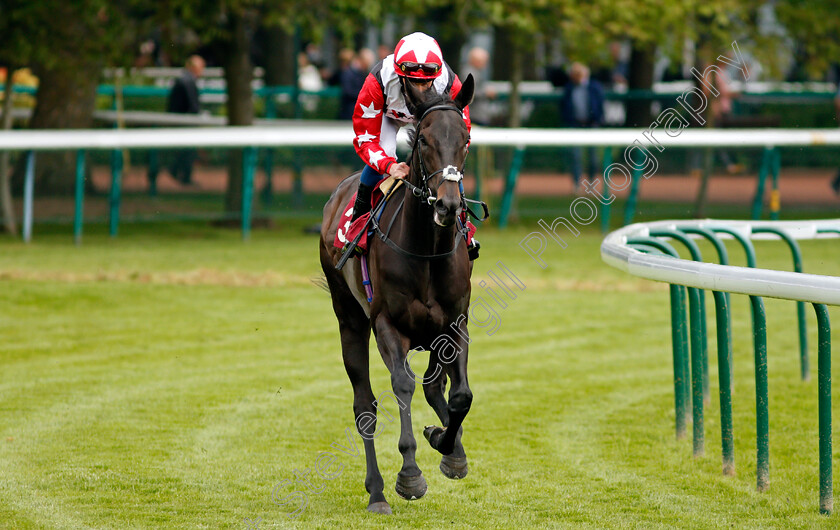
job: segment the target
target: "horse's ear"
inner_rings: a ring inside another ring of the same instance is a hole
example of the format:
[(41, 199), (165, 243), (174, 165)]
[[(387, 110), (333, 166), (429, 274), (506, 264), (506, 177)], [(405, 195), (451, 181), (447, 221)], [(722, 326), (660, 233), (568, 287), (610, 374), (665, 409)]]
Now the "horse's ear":
[(462, 110), (472, 102), (475, 88), (475, 82), (472, 74), (468, 74), (467, 78), (464, 81), (458, 94), (453, 100), (456, 106)]

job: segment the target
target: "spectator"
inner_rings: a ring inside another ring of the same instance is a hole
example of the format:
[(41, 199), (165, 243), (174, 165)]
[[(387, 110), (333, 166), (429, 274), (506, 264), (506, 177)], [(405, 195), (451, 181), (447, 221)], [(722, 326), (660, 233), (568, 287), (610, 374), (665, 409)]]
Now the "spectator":
[(492, 110), (490, 101), (496, 97), (495, 91), (487, 86), (486, 71), (489, 60), (489, 53), (484, 49), (480, 47), (474, 47), (469, 51), (468, 58), (468, 65), (464, 72), (464, 78), (471, 74), (475, 82), (475, 94), (472, 102), (470, 106), (471, 118), (472, 122), (481, 125), (489, 125), (492, 118)]
[[(588, 67), (578, 62), (571, 64), (570, 73), (570, 82), (566, 85), (561, 102), (561, 113), (567, 127), (580, 128), (600, 127), (603, 121), (604, 92), (599, 82), (590, 79)], [(583, 147), (571, 147), (572, 174), (574, 182), (575, 193), (579, 193), (583, 158)], [(587, 147), (589, 167), (588, 176), (593, 183), (598, 170), (599, 161), (594, 146)]]
[(310, 60), (306, 53), (302, 52), (298, 54), (298, 85), (301, 90), (308, 91), (320, 91), (323, 87), (323, 81), (319, 70)]
[(359, 50), (358, 55), (359, 67), (365, 76), (369, 73), (376, 62), (377, 62), (375, 54), (371, 49), (367, 48), (363, 48)]
[[(309, 92), (317, 92), (323, 90), (323, 81), (319, 69), (310, 61), (309, 56), (302, 52), (298, 54), (298, 86), (301, 90)], [(314, 112), (318, 104), (318, 97), (311, 95), (304, 95), (299, 98), (304, 109), (309, 112)]]
[[(199, 114), (200, 108), (199, 95), (197, 85), (197, 80), (203, 73), (205, 66), (205, 60), (200, 55), (192, 55), (187, 59), (184, 71), (181, 76), (177, 78), (169, 95), (167, 106), (167, 112), (187, 114)], [(173, 163), (170, 167), (170, 172), (174, 179), (184, 184), (192, 184), (192, 169), (196, 156), (196, 149), (182, 149), (176, 151)]]
[[(706, 83), (701, 83), (701, 88), (709, 104), (707, 115), (709, 127), (726, 127), (732, 122), (733, 106), (733, 99), (738, 95), (731, 89), (728, 76), (724, 67), (718, 66), (717, 70), (713, 68), (706, 80), (720, 93), (714, 97)], [(716, 151), (719, 159), (728, 174), (736, 174), (744, 171), (744, 166), (733, 162), (732, 158), (726, 149), (719, 147)], [(700, 175), (699, 164), (700, 150), (693, 150), (693, 157), (695, 170), (691, 172), (695, 175)]]
[[(838, 122), (840, 122), (840, 82), (838, 85), (838, 92), (836, 93), (834, 101)], [(840, 169), (831, 184), (832, 187), (836, 195), (840, 196)]]
[(617, 41), (612, 41), (609, 45), (609, 66), (605, 65), (592, 72), (591, 78), (597, 80), (607, 90), (613, 90), (617, 87), (626, 87), (627, 83), (628, 67), (628, 61), (623, 58), (624, 54), (622, 48), (622, 43)]
[(360, 61), (356, 54), (352, 50), (344, 48), (339, 53), (339, 57), (340, 69), (338, 75), (338, 84), (341, 90), (338, 117), (341, 120), (348, 120), (352, 119), (353, 114), (356, 101), (363, 85), (367, 72), (362, 70)]

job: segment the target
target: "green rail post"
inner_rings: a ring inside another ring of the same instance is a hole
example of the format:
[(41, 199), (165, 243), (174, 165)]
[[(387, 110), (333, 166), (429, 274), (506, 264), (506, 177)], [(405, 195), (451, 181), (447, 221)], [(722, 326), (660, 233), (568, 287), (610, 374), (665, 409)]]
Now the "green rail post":
[(268, 206), (272, 204), (273, 196), (273, 184), (272, 180), (273, 170), (273, 166), (274, 148), (267, 148), (263, 150), (263, 169), (266, 179), (264, 186), (261, 191), (260, 196), (262, 203)]
[(84, 183), (85, 165), (85, 152), (81, 149), (77, 151), (75, 183), (75, 198), (74, 221), (74, 242), (77, 246), (81, 244), (82, 240), (83, 222)]
[(32, 232), (34, 213), (34, 183), (35, 177), (34, 173), (35, 165), (35, 151), (28, 151), (26, 154), (26, 164), (24, 180), (23, 215), (22, 237), (25, 243), (30, 243), (32, 236)]
[[(301, 91), (298, 84), (299, 74), (298, 64), (296, 58), (303, 50), (302, 43), (302, 31), (300, 26), (296, 24), (293, 36), (293, 45), (295, 52), (295, 60), (292, 61), (293, 70), (293, 74), (295, 81), (292, 92), (292, 97), (294, 108), (294, 118), (298, 120), (303, 119), (303, 110), (300, 98)], [(292, 148), (293, 161), (292, 164), (293, 175), (292, 190), (292, 205), (298, 209), (303, 206), (302, 168), (299, 149)]]
[(612, 146), (606, 146), (603, 151), (603, 172), (601, 180), (602, 193), (602, 197), (604, 200), (601, 207), (601, 229), (602, 233), (608, 233), (610, 225), (611, 207), (613, 201), (609, 201), (610, 192), (606, 180), (607, 170), (612, 163)]
[[(705, 404), (710, 404), (711, 400), (710, 395), (708, 359), (708, 349), (706, 316), (705, 291), (698, 289), (698, 296), (699, 312), (696, 321), (692, 321), (691, 327), (692, 343), (694, 345), (695, 335), (699, 347), (700, 365), (702, 369), (702, 378), (703, 400)], [(693, 260), (699, 262), (703, 261), (699, 248), (694, 241), (680, 231), (664, 229), (650, 230), (650, 237), (667, 237), (679, 241), (688, 248)], [(694, 352), (692, 348), (692, 363)]]
[(701, 236), (710, 242), (715, 248), (719, 258), (719, 263), (722, 265), (729, 265), (728, 254), (725, 245), (712, 231), (701, 227), (685, 226), (678, 226), (677, 229), (681, 232), (688, 234), (693, 234)]
[[(271, 205), (273, 198), (273, 184), (272, 180), (273, 170), (274, 148), (268, 147), (263, 150), (263, 168), (266, 178), (265, 184), (261, 191), (260, 196), (262, 203), (266, 205)], [(275, 92), (274, 87), (266, 87), (266, 91), (264, 100), (265, 104), (265, 117), (268, 119), (275, 119), (277, 115), (275, 101)]]
[(725, 293), (718, 291), (713, 291), (716, 311), (718, 355), (719, 388), (721, 419), (721, 432), (723, 471), (724, 475), (731, 476), (735, 475), (734, 448), (734, 440), (732, 418), (732, 403), (731, 399), (732, 381), (732, 357), (731, 328), (729, 304), (729, 300)]
[(256, 148), (252, 147), (246, 147), (243, 153), (243, 166), (241, 228), (243, 241), (247, 241), (250, 237), (251, 223), (251, 213), (254, 177), (257, 155)]
[[(714, 246), (717, 252), (720, 265), (729, 265), (728, 253), (724, 243), (710, 230), (700, 227), (686, 226), (684, 227), (677, 227), (678, 230), (687, 234), (694, 234), (702, 236)], [(727, 318), (727, 329), (728, 341), (731, 349), (732, 339), (732, 331), (731, 320)], [(729, 354), (729, 373), (733, 374), (733, 355)], [(728, 307), (731, 307), (731, 302), (730, 293), (726, 292), (724, 294)], [(734, 378), (730, 378), (731, 384), (730, 393), (734, 393)], [(717, 347), (720, 348), (720, 342)]]
[[(747, 267), (754, 268), (756, 267), (756, 255), (754, 247), (750, 239), (746, 238), (739, 232), (727, 227), (714, 227), (709, 230), (715, 234), (726, 234), (731, 236), (740, 244), (744, 251)], [(751, 321), (754, 328), (756, 322), (755, 305), (751, 303), (750, 305), (751, 317)], [(732, 342), (731, 330), (730, 331), (730, 345)], [(726, 293), (728, 299), (729, 301), (729, 293)], [(734, 391), (734, 380), (733, 382), (733, 393)]]
[[(805, 303), (801, 301), (796, 301), (799, 335), (801, 379), (806, 382), (810, 379), (809, 372), (809, 362), (807, 338), (807, 328)], [(765, 233), (778, 235), (788, 246), (792, 253), (794, 272), (803, 273), (803, 263), (801, 251), (797, 243), (791, 236), (781, 229), (773, 227), (752, 228), (752, 234)]]
[(739, 242), (745, 252), (745, 256), (747, 264), (747, 267), (754, 268), (756, 267), (756, 256), (754, 248), (750, 240), (737, 231), (727, 227), (713, 227), (709, 230), (716, 234), (720, 233), (729, 235)]
[(766, 177), (770, 166), (771, 150), (770, 146), (763, 149), (759, 170), (756, 193), (753, 200), (751, 219), (756, 220), (761, 219), (765, 189)]
[(700, 311), (700, 289), (688, 288), (690, 319), (692, 328), (691, 333), (691, 367), (693, 415), (693, 457), (703, 456), (704, 452), (704, 403), (703, 364), (702, 347), (700, 341), (700, 335), (694, 331), (695, 324), (701, 320)]
[[(690, 373), (689, 362), (689, 333), (687, 327), (686, 308), (686, 288), (680, 285), (670, 284), (672, 340), (675, 397), (676, 439), (682, 439), (686, 433), (686, 423), (689, 412), (690, 391), (689, 384)], [(629, 238), (627, 245), (652, 247), (665, 254), (678, 259), (679, 255), (672, 246), (661, 240), (649, 237)], [(698, 428), (694, 425), (695, 434)]]
[(300, 208), (304, 205), (302, 176), (303, 166), (301, 160), (301, 153), (299, 149), (293, 149), (293, 157), (292, 168), (293, 172), (292, 193), (292, 203), (295, 208)]
[(772, 181), (772, 187), (770, 201), (770, 220), (779, 220), (780, 215), (781, 201), (779, 186), (780, 158), (780, 153), (778, 148), (772, 148), (770, 165)]
[(109, 224), (109, 233), (111, 237), (116, 237), (118, 232), (120, 203), (121, 201), (121, 183), (123, 164), (123, 158), (120, 150), (112, 150), (111, 155), (111, 163), (112, 177), (109, 202), (110, 207)]
[(825, 304), (815, 304), (813, 306), (816, 313), (818, 324), (818, 372), (819, 438), (820, 497), (820, 512), (827, 515), (832, 513), (833, 507), (832, 451), (831, 384), (831, 344), (829, 315)]
[[(686, 428), (688, 412), (687, 404), (688, 386), (688, 376), (687, 367), (683, 360), (687, 358), (688, 352), (688, 334), (685, 311), (685, 290), (681, 285), (669, 284), (670, 294), (672, 337), (672, 353), (674, 372), (674, 382), (676, 437), (677, 441), (685, 438), (687, 430)], [(628, 245), (632, 248), (649, 253), (657, 253), (661, 255), (670, 255), (656, 249), (652, 250), (646, 245)]]
[(631, 224), (635, 216), (637, 205), (642, 171), (634, 168), (631, 172), (631, 185), (627, 201), (625, 205), (623, 221), (624, 226)]
[(757, 492), (767, 491), (769, 487), (769, 411), (767, 377), (766, 319), (763, 301), (759, 296), (749, 296), (753, 310), (753, 320), (756, 391), (756, 428), (757, 438), (756, 442), (757, 450)]
[(519, 172), (524, 159), (525, 150), (525, 146), (517, 146), (514, 151), (513, 157), (506, 181), (506, 183), (501, 205), (499, 219), (499, 228), (504, 228), (508, 225), (508, 220), (512, 206), (514, 191)]
[(671, 308), (672, 338), (673, 359), (675, 375), (674, 381), (676, 420), (676, 436), (678, 440), (685, 438), (687, 429), (689, 382), (688, 356), (689, 340), (689, 332), (685, 314), (686, 298), (685, 290), (682, 286), (669, 284)]
[(148, 151), (148, 171), (147, 176), (149, 184), (149, 195), (153, 197), (157, 195), (157, 178), (159, 174), (159, 150), (153, 148)]

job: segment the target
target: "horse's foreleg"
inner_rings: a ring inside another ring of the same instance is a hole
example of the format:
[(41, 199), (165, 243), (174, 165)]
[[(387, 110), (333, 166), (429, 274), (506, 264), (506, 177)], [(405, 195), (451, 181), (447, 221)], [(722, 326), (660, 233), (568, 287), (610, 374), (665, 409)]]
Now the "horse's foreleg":
[[(400, 435), (398, 444), (399, 450), (403, 457), (403, 466), (398, 474), (395, 489), (400, 496), (408, 500), (420, 499), (427, 492), (427, 485), (421, 471), (417, 465), (415, 457), (417, 445), (413, 433), (411, 418), (411, 403), (415, 387), (415, 381), (404, 368), (406, 355), (408, 350), (408, 340), (393, 327), (385, 317), (379, 317), (375, 323), (377, 342), (381, 354), (391, 372), (391, 380), (396, 404), (399, 408), (400, 422)], [(383, 408), (384, 413), (390, 417), (387, 411)]]
[(363, 340), (355, 330), (350, 330), (342, 327), (341, 336), (344, 364), (352, 385), (354, 394), (353, 408), (356, 427), (363, 440), (366, 464), (365, 490), (370, 494), (368, 510), (377, 513), (391, 514), (391, 510), (384, 495), (384, 481), (378, 467), (375, 448), (375, 442), (377, 406), (375, 398), (371, 388), (369, 376), (369, 356), (368, 352), (369, 338), (369, 333), (365, 333)]
[(451, 363), (443, 364), (451, 384), (446, 411), (449, 420), (445, 428), (435, 427), (428, 427), (424, 430), (424, 434), (431, 446), (444, 455), (452, 455), (459, 437), (462, 423), (470, 409), (472, 401), (472, 393), (469, 388), (467, 376), (467, 354), (468, 344), (460, 337), (452, 337), (459, 345), (459, 352)]
[(391, 509), (384, 496), (384, 482), (378, 467), (374, 442), (376, 431), (376, 401), (371, 388), (369, 373), (369, 357), (370, 321), (330, 262), (325, 257), (324, 245), (322, 240), (322, 259), (333, 302), (333, 307), (339, 323), (340, 335), (344, 365), (353, 389), (353, 409), (356, 428), (363, 439), (366, 464), (365, 488), (370, 495), (368, 510), (377, 513), (391, 514)]
[[(439, 417), (444, 428), (449, 425), (449, 415), (445, 396), (446, 374), (438, 367), (442, 365), (432, 352), (427, 370), (424, 376), (423, 390), (427, 401)], [(442, 473), (449, 478), (454, 479), (464, 478), (468, 472), (468, 465), (465, 451), (461, 442), (463, 430), (462, 426), (457, 435), (452, 453), (448, 455), (443, 455), (439, 466)], [(434, 377), (435, 372), (439, 372), (438, 376)]]

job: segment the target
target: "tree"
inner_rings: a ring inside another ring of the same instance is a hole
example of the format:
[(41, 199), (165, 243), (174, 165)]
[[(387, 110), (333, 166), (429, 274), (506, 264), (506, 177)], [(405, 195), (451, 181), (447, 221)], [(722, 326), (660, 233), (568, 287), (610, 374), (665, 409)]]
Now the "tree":
[(799, 0), (778, 1), (775, 5), (775, 13), (779, 21), (786, 30), (788, 35), (798, 46), (801, 50), (805, 69), (811, 76), (817, 79), (824, 79), (829, 67), (833, 64), (840, 63), (840, 40), (836, 31), (840, 26), (840, 11), (835, 0), (813, 0), (806, 2)]
[[(127, 46), (136, 27), (129, 14), (139, 0), (119, 4), (105, 0), (79, 0), (72, 2), (60, 0), (45, 0), (37, 2), (22, 0), (9, 0), (4, 2), (3, 13), (0, 17), (0, 31), (4, 36), (0, 55), (7, 64), (30, 67), (39, 80), (36, 106), (29, 125), (34, 129), (86, 128), (91, 126), (97, 87), (103, 66), (126, 56)], [(54, 194), (73, 193), (74, 153), (40, 153), (36, 167), (36, 185), (41, 193)], [(18, 165), (15, 181), (21, 181), (22, 166)]]
[[(288, 38), (297, 27), (315, 37), (332, 21), (340, 22), (336, 26), (345, 32), (349, 27), (347, 15), (356, 14), (375, 5), (348, 1), (330, 2), (319, 0), (304, 3), (292, 0), (271, 1), (265, 0), (232, 0), (212, 4), (198, 0), (182, 0), (159, 4), (158, 17), (171, 23), (176, 22), (195, 31), (201, 39), (221, 60), (227, 87), (226, 106), (229, 126), (252, 125), (254, 116), (252, 81), (253, 67), (251, 56), (251, 44), (258, 29), (269, 33), (269, 41), (278, 49), (287, 53), (285, 57), (271, 57), (267, 59), (272, 82), (282, 82), (294, 68), (297, 50), (289, 49)], [(232, 213), (241, 211), (242, 193), (242, 151), (231, 151), (228, 160), (228, 180), (225, 198), (225, 211)]]

